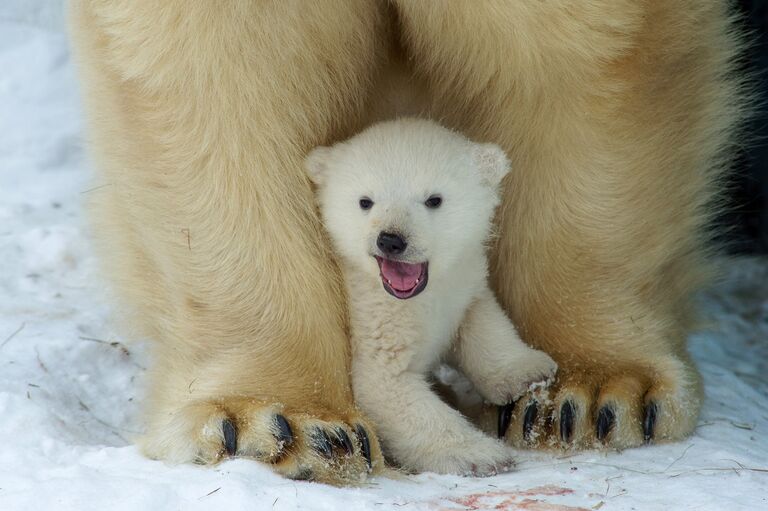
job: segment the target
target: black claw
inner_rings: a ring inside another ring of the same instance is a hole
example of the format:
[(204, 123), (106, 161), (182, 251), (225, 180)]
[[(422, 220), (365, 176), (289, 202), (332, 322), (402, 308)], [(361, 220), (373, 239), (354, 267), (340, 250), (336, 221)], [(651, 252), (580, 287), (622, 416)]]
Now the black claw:
[(331, 458), (333, 454), (333, 448), (330, 437), (326, 431), (318, 427), (311, 433), (311, 446), (324, 457), (327, 458)]
[(598, 440), (603, 441), (612, 428), (615, 421), (615, 415), (613, 410), (609, 406), (605, 406), (599, 410), (596, 428), (596, 432)]
[(287, 420), (284, 416), (280, 414), (276, 414), (274, 417), (274, 421), (276, 426), (276, 431), (275, 436), (279, 443), (283, 446), (290, 446), (293, 442), (294, 439), (292, 430)]
[(361, 452), (366, 460), (369, 469), (371, 468), (372, 464), (370, 441), (367, 433), (365, 429), (362, 425), (357, 425), (355, 428), (355, 432), (360, 441)]
[(527, 406), (525, 410), (524, 416), (523, 427), (523, 436), (526, 441), (529, 441), (531, 438), (531, 434), (538, 415), (538, 407), (536, 401), (531, 401)]
[(574, 421), (574, 405), (569, 399), (562, 404), (560, 415), (560, 432), (561, 440), (565, 442), (570, 442), (573, 433)]
[(235, 424), (231, 419), (227, 418), (222, 421), (222, 428), (224, 440), (224, 448), (228, 455), (233, 456), (237, 453), (237, 432)]
[(513, 411), (515, 406), (515, 402), (513, 402), (506, 405), (498, 407), (498, 438), (504, 438), (510, 424)]
[(337, 428), (335, 437), (334, 435), (331, 439), (334, 445), (344, 449), (347, 455), (352, 455), (354, 451), (353, 445), (346, 431), (342, 428)]
[(656, 422), (658, 407), (656, 403), (652, 401), (653, 402), (649, 402), (645, 409), (645, 413), (643, 421), (643, 426), (644, 440), (646, 444), (650, 443), (654, 435), (655, 422)]

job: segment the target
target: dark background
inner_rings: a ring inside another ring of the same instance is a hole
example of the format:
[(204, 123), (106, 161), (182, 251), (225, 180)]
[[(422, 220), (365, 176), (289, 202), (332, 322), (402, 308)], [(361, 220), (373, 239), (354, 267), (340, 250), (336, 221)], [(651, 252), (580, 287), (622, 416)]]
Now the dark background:
[(730, 207), (722, 219), (726, 241), (731, 252), (752, 254), (757, 253), (768, 253), (768, 0), (739, 0), (738, 5), (752, 45), (742, 64), (752, 79), (754, 90), (760, 97), (753, 117), (745, 128), (744, 137), (745, 147), (740, 150), (734, 167), (733, 184), (730, 194)]

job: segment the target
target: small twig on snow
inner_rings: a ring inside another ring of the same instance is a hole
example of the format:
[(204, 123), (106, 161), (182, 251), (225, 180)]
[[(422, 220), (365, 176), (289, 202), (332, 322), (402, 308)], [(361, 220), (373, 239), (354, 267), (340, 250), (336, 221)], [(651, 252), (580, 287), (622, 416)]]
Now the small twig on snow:
[(42, 361), (38, 350), (35, 347), (36, 358), (39, 366), (45, 373), (49, 373), (49, 371), (47, 367)]
[(207, 497), (217, 492), (222, 488), (220, 487), (217, 488), (211, 491), (205, 495), (199, 498), (198, 499), (198, 500), (202, 500), (202, 499)]
[(80, 194), (84, 194), (92, 192), (112, 185), (112, 183), (107, 183), (81, 191)]
[(79, 336), (79, 339), (87, 341), (100, 343), (103, 344), (108, 345), (114, 348), (120, 349), (123, 354), (130, 357), (130, 351), (121, 343), (117, 341), (108, 341), (101, 339), (91, 337)]
[(686, 447), (682, 454), (677, 458), (670, 463), (664, 470), (664, 472), (668, 471), (668, 470), (685, 456), (689, 449), (695, 445), (696, 444), (691, 444), (687, 447)]
[(25, 328), (26, 324), (26, 322), (22, 322), (20, 326), (11, 334), (4, 340), (2, 344), (0, 344), (0, 349), (3, 347)]

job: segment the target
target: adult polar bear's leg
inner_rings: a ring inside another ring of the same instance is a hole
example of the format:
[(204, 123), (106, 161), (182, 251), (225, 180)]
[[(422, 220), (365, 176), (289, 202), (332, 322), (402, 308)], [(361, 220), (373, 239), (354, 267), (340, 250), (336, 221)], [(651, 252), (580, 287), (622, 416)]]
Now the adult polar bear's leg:
[[(526, 341), (552, 355), (561, 371), (548, 401), (528, 395), (517, 403), (506, 438), (517, 445), (592, 445), (599, 441), (615, 447), (635, 446), (649, 440), (675, 440), (692, 433), (702, 400), (700, 379), (685, 350), (692, 293), (708, 275), (705, 225), (711, 216), (717, 181), (724, 166), (724, 154), (740, 116), (738, 82), (730, 74), (739, 45), (728, 19), (726, 3), (719, 0), (690, 0), (671, 2), (639, 2), (635, 0), (575, 0), (567, 2), (397, 2), (404, 40), (413, 66), (429, 83), (435, 115), (475, 139), (500, 143), (509, 153), (513, 162), (499, 216), (499, 240), (492, 257), (492, 284)], [(488, 430), (495, 432), (497, 422), (488, 420)]]
[[(79, 0), (70, 2), (73, 39), (80, 63), (90, 123), (89, 136), (103, 186), (91, 192), (103, 260), (135, 328), (154, 341), (148, 409), (148, 429), (142, 445), (148, 455), (169, 460), (214, 462), (231, 453), (271, 462), (281, 474), (333, 482), (358, 479), (370, 456), (375, 467), (382, 463), (375, 437), (353, 406), (348, 374), (348, 352), (341, 285), (316, 215), (313, 193), (300, 165), (309, 148), (346, 136), (355, 129), (381, 56), (378, 44), (386, 23), (376, 1), (273, 2), (160, 0), (156, 1)], [(354, 456), (337, 456), (347, 450)]]

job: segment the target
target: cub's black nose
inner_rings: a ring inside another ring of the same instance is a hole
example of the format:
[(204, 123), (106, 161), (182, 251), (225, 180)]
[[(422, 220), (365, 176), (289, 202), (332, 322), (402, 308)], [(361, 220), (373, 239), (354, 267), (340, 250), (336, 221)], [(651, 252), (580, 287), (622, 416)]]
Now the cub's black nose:
[(377, 242), (377, 246), (384, 254), (393, 255), (401, 254), (407, 248), (407, 243), (400, 235), (386, 232), (381, 232), (378, 237)]

